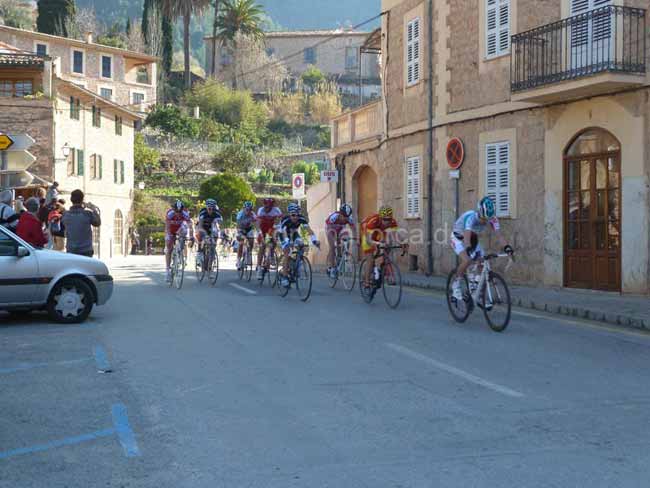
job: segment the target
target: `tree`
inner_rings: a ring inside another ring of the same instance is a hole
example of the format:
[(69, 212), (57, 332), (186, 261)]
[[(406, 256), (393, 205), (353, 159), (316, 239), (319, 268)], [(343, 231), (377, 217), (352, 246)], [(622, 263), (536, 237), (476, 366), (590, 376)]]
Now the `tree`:
[(74, 0), (38, 0), (37, 30), (40, 32), (53, 35), (59, 34), (68, 37), (67, 24), (69, 19), (74, 16), (76, 10)]
[(166, 106), (158, 105), (148, 114), (145, 122), (147, 126), (158, 128), (168, 134), (179, 137), (193, 139), (197, 138), (200, 132), (200, 126), (198, 121), (182, 113), (178, 107), (174, 105), (168, 105)]
[(292, 174), (301, 173), (305, 173), (305, 184), (310, 185), (317, 182), (320, 178), (320, 172), (318, 166), (314, 163), (310, 163), (303, 161), (299, 161), (292, 166)]
[(209, 0), (164, 0), (166, 14), (174, 18), (182, 17), (183, 25), (184, 76), (185, 86), (187, 89), (191, 88), (192, 82), (190, 68), (190, 24), (192, 15), (202, 12), (209, 4)]
[(146, 145), (146, 143), (142, 134), (138, 133), (135, 137), (134, 144), (134, 163), (136, 174), (150, 174), (152, 170), (159, 168), (160, 158), (160, 154), (157, 150)]
[(242, 207), (244, 201), (254, 201), (255, 196), (249, 184), (242, 178), (236, 175), (230, 174), (221, 174), (212, 177), (206, 180), (200, 185), (199, 197), (202, 201), (211, 198), (216, 199), (225, 217), (229, 216)]
[[(259, 42), (264, 38), (264, 34), (261, 28), (264, 12), (261, 6), (256, 3), (255, 0), (222, 0), (222, 6), (221, 13), (217, 20), (217, 38), (223, 46), (230, 47), (235, 54), (237, 51), (237, 46), (238, 34)], [(233, 88), (237, 89), (237, 77), (235, 76), (232, 81)], [(236, 57), (234, 57), (235, 71), (236, 73), (238, 62)]]
[(217, 40), (218, 24), (219, 14), (220, 0), (213, 0), (213, 4), (214, 14), (212, 30), (212, 53), (210, 74), (214, 77), (216, 74), (216, 56)]
[(303, 72), (301, 76), (301, 79), (305, 86), (309, 87), (312, 91), (320, 84), (326, 81), (326, 77), (325, 76), (320, 69), (312, 65), (308, 69)]
[(142, 17), (141, 24), (141, 29), (145, 44), (149, 47), (150, 43), (150, 37), (151, 15), (152, 9), (155, 8), (155, 4), (156, 0), (144, 0)]
[(125, 33), (127, 37), (129, 37), (131, 33), (131, 21), (130, 17), (128, 17), (126, 22), (125, 29)]
[(0, 23), (10, 27), (31, 30), (33, 27), (33, 22), (30, 11), (25, 5), (19, 4), (14, 0), (0, 0)]
[(245, 174), (250, 171), (254, 165), (255, 161), (252, 151), (236, 144), (229, 145), (214, 156), (212, 163), (214, 170), (229, 173)]

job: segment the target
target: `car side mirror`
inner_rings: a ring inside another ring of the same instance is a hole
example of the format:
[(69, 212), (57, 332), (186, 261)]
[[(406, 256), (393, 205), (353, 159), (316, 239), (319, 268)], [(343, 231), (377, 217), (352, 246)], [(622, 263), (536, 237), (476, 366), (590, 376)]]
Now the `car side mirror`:
[(22, 258), (30, 255), (30, 253), (28, 249), (23, 246), (18, 246), (17, 251), (17, 256), (18, 258)]

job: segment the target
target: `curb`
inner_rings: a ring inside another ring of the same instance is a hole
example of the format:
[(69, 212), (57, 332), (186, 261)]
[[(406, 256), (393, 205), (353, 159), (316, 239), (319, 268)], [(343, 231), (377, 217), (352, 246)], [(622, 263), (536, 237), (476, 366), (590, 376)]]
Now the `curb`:
[[(614, 312), (607, 312), (600, 310), (594, 310), (582, 307), (572, 306), (550, 302), (536, 302), (530, 299), (514, 296), (512, 301), (514, 306), (527, 309), (544, 312), (552, 314), (589, 320), (615, 326), (646, 331), (650, 331), (650, 319), (644, 319)], [(410, 287), (438, 291), (444, 293), (446, 292), (446, 287), (435, 283), (425, 283), (421, 280), (413, 280), (403, 276), (402, 281), (403, 285)], [(323, 268), (315, 271), (320, 274), (326, 274)]]

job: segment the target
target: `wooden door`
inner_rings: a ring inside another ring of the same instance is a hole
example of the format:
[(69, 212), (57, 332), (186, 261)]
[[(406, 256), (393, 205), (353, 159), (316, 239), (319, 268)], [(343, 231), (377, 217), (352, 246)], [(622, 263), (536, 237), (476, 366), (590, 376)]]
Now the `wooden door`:
[(573, 157), (565, 157), (564, 195), (565, 265), (565, 286), (569, 287), (616, 291), (621, 291), (621, 170), (620, 149), (596, 154), (577, 154)]
[(377, 175), (370, 167), (366, 167), (361, 170), (357, 177), (358, 218), (360, 222), (367, 217), (374, 214), (378, 211), (377, 204)]

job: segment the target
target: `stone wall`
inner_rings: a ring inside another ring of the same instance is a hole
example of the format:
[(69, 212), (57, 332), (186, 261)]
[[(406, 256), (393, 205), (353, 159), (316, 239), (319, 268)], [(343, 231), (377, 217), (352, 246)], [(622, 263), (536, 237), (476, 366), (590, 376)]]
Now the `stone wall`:
[(15, 98), (0, 98), (0, 132), (12, 134), (27, 134), (35, 139), (35, 143), (28, 151), (35, 156), (36, 160), (28, 171), (43, 178), (48, 181), (52, 181), (54, 174), (53, 134), (54, 118), (52, 101), (48, 98), (37, 100), (30, 100)]

